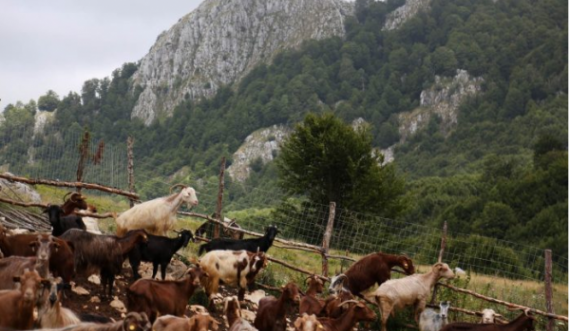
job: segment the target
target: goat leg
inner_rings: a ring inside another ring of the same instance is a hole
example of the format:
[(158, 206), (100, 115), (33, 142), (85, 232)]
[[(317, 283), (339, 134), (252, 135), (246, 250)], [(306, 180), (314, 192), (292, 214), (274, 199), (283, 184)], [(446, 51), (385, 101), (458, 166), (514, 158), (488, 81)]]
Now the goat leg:
[(169, 263), (161, 263), (161, 274), (162, 280), (165, 280), (166, 276), (166, 272), (167, 264)]

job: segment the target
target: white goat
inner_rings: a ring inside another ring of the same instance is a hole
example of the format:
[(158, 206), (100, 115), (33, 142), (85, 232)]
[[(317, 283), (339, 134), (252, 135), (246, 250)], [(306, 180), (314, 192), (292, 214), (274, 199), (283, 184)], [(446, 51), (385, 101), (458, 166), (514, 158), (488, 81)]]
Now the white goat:
[(434, 309), (429, 308), (424, 310), (421, 314), (419, 323), (420, 331), (438, 331), (449, 322), (447, 318), (449, 306), (449, 301), (441, 301), (439, 307), (440, 305), (440, 310), (438, 314)]
[(255, 276), (259, 273), (260, 270), (266, 266), (267, 260), (264, 252), (260, 252), (254, 253), (246, 251), (217, 250), (206, 253), (198, 262), (200, 266), (209, 276), (202, 284), (210, 300), (214, 299), (216, 293), (218, 293), (219, 283), (221, 279), (227, 286), (239, 286), (238, 299), (243, 301), (247, 285), (254, 281)]
[[(96, 234), (102, 234), (98, 226), (98, 221), (96, 218), (87, 216), (82, 216), (82, 219), (86, 227), (86, 231)], [(95, 206), (88, 204), (88, 206), (86, 210), (87, 211), (91, 213), (97, 213), (97, 209)]]
[(370, 297), (374, 296), (376, 302), (382, 315), (382, 331), (386, 331), (386, 323), (394, 308), (401, 309), (406, 306), (411, 305), (415, 305), (415, 319), (418, 323), (420, 313), (424, 310), (432, 289), (436, 282), (441, 278), (453, 278), (454, 274), (447, 264), (443, 263), (435, 263), (430, 272), (423, 274), (415, 274), (399, 279), (395, 279), (389, 280), (384, 283), (371, 294)]
[(189, 207), (197, 205), (198, 201), (195, 190), (191, 187), (187, 187), (178, 183), (170, 189), (179, 186), (184, 187), (179, 193), (175, 193), (168, 196), (154, 199), (134, 206), (130, 209), (120, 214), (115, 220), (117, 224), (117, 236), (124, 236), (128, 230), (144, 229), (149, 233), (154, 235), (165, 236), (167, 231), (173, 227), (177, 219), (177, 212), (182, 203), (187, 203)]
[(310, 315), (306, 314), (308, 313), (304, 313), (296, 319), (294, 323), (294, 330), (297, 331), (319, 331), (323, 329), (322, 325), (314, 314)]
[(481, 318), (480, 323), (485, 324), (493, 324), (495, 321), (495, 311), (492, 309), (483, 309), (481, 313), (482, 313), (482, 317)]
[(48, 296), (44, 298), (42, 305), (38, 311), (38, 316), (37, 323), (43, 328), (58, 328), (78, 324), (82, 322), (75, 313), (68, 308), (62, 307), (61, 300), (62, 291), (58, 290), (58, 284), (62, 283), (61, 277), (54, 280), (51, 279), (50, 291)]

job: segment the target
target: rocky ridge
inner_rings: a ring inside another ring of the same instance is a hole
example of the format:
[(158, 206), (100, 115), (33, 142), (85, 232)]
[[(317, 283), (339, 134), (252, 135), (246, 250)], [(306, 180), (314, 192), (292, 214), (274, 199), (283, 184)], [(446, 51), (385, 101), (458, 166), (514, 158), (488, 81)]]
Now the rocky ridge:
[(197, 9), (180, 19), (178, 23), (160, 35), (146, 56), (142, 59), (138, 70), (133, 77), (135, 87), (140, 85), (143, 89), (131, 114), (131, 118), (140, 118), (148, 125), (159, 116), (172, 114), (174, 107), (183, 100), (213, 96), (220, 86), (229, 84), (243, 78), (256, 64), (269, 62), (278, 51), (298, 47), (304, 40), (325, 38), (344, 35), (344, 18), (352, 13), (354, 4), (340, 0), (307, 1), (301, 0), (245, 0), (241, 1), (221, 0), (206, 0)]
[(457, 69), (455, 77), (446, 77), (436, 76), (434, 85), (420, 93), (420, 107), (408, 112), (403, 112), (398, 115), (400, 140), (399, 143), (381, 151), (385, 157), (385, 162), (391, 162), (394, 158), (394, 147), (399, 144), (403, 143), (418, 131), (426, 127), (429, 123), (432, 116), (436, 116), (441, 119), (440, 126), (440, 130), (445, 136), (449, 135), (453, 128), (457, 125), (458, 117), (458, 110), (460, 105), (467, 97), (475, 95), (481, 91), (481, 85), (483, 82), (483, 78), (470, 76), (466, 70)]

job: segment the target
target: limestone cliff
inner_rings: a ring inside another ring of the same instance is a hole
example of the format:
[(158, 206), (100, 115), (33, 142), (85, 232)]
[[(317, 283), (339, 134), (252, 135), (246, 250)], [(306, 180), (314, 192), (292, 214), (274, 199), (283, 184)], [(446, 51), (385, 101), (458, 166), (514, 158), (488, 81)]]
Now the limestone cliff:
[(383, 30), (391, 30), (399, 28), (403, 24), (408, 20), (413, 17), (419, 12), (428, 8), (431, 0), (406, 0), (404, 5), (398, 8), (393, 12), (389, 14), (386, 20)]
[(180, 19), (178, 23), (160, 35), (146, 56), (141, 61), (140, 66), (134, 77), (134, 86), (140, 85), (144, 88), (131, 114), (132, 118), (142, 118), (147, 125), (160, 115), (171, 115), (175, 106), (187, 97), (193, 99), (212, 96), (220, 86), (237, 81), (249, 72), (257, 64), (270, 61), (275, 54), (284, 49), (298, 47), (304, 40), (315, 39), (322, 39), (333, 36), (344, 36), (344, 16), (352, 14), (353, 3), (336, 0), (307, 1), (303, 0), (206, 0), (197, 9)]
[[(474, 95), (480, 92), (483, 79), (479, 77), (471, 77), (466, 70), (457, 69), (455, 77), (444, 77), (436, 76), (434, 85), (420, 93), (420, 107), (408, 112), (403, 112), (398, 114), (400, 143), (402, 143), (419, 130), (427, 126), (432, 116), (437, 116), (441, 119), (440, 126), (440, 130), (446, 137), (457, 124), (458, 110), (461, 103), (466, 98)], [(394, 146), (382, 151), (385, 156), (385, 162), (391, 162), (393, 159), (393, 150)]]
[(233, 155), (233, 162), (227, 170), (230, 177), (235, 181), (243, 182), (249, 177), (251, 170), (250, 166), (254, 161), (260, 159), (264, 165), (273, 160), (280, 147), (281, 142), (287, 137), (290, 131), (286, 126), (275, 125), (271, 127), (258, 130), (254, 132), (246, 138), (244, 143)]

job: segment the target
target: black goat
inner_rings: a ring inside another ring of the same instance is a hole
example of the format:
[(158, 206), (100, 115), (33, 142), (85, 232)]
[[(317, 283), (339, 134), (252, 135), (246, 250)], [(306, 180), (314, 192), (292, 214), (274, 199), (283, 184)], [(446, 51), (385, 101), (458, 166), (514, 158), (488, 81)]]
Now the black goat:
[(265, 235), (263, 237), (252, 239), (244, 239), (240, 240), (224, 238), (219, 238), (213, 239), (209, 242), (200, 246), (199, 255), (201, 255), (204, 251), (209, 252), (213, 250), (244, 250), (256, 253), (258, 250), (266, 253), (271, 246), (276, 236), (279, 232), (276, 226), (272, 225), (266, 229)]
[(60, 206), (56, 205), (49, 205), (44, 211), (45, 214), (47, 212), (50, 223), (53, 228), (52, 231), (52, 235), (58, 237), (70, 229), (75, 228), (83, 230), (86, 230), (86, 227), (81, 217), (76, 215), (63, 216), (63, 210)]
[(129, 254), (129, 261), (133, 271), (133, 276), (135, 280), (141, 278), (138, 269), (141, 261), (153, 262), (153, 269), (152, 280), (156, 276), (159, 263), (161, 267), (162, 280), (165, 280), (166, 272), (166, 268), (175, 253), (181, 248), (187, 246), (189, 242), (193, 238), (192, 231), (184, 230), (179, 233), (178, 238), (171, 238), (153, 235), (148, 234), (148, 242), (145, 244), (140, 242)]

